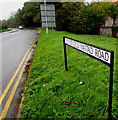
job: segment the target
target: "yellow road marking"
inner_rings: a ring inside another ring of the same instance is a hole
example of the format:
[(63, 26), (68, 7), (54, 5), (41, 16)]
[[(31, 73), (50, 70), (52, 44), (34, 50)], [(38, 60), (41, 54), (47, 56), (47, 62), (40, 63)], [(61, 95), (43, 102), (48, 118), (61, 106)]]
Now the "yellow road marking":
[(24, 96), (21, 101), (21, 103), (19, 107), (19, 109), (21, 109), (23, 105), (22, 102), (23, 104)]
[(8, 99), (2, 112), (0, 118), (0, 120), (4, 119), (6, 115), (11, 103), (15, 93), (19, 84), (20, 80), (21, 80), (24, 69), (22, 69), (22, 70), (17, 80), (17, 81), (14, 86)]
[(17, 69), (10, 81), (4, 91), (0, 97), (0, 104), (1, 104), (8, 91), (12, 84), (14, 80), (20, 69), (26, 57), (29, 52), (29, 48), (25, 55)]
[(12, 77), (10, 81), (5, 89), (0, 97), (0, 105), (4, 99), (6, 95), (14, 80), (20, 69), (22, 65), (30, 50), (32, 46), (35, 42), (37, 40), (34, 40), (31, 44), (24, 57), (18, 67), (16, 71)]
[[(17, 80), (14, 86), (8, 99), (1, 114), (0, 116), (0, 120), (4, 119), (8, 111), (12, 101), (15, 93), (19, 84), (22, 77), (22, 76), (24, 69), (25, 66), (24, 65)], [(31, 49), (36, 40), (35, 38), (34, 40), (31, 44), (23, 59), (17, 69), (15, 73), (7, 86), (0, 98), (0, 104), (1, 104), (9, 89), (14, 80), (20, 69), (21, 68), (24, 61), (27, 56), (27, 55)]]

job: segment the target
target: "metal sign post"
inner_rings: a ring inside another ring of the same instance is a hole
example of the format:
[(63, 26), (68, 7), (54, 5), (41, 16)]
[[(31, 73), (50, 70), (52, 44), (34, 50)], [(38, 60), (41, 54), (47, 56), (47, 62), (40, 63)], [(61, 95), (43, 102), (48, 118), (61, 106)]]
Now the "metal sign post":
[(114, 61), (114, 52), (112, 50), (111, 55), (111, 59), (110, 70), (110, 74), (109, 78), (110, 76), (109, 85), (109, 95), (108, 108), (108, 117), (111, 118), (112, 118), (112, 99), (113, 85), (113, 75)]
[(46, 33), (48, 33), (48, 28), (52, 28), (52, 29), (56, 27), (56, 23), (55, 14), (55, 8), (54, 4), (46, 4), (46, 0), (44, 2), (44, 4), (40, 4), (41, 14), (42, 27), (46, 28)]
[(112, 118), (112, 99), (113, 83), (113, 76), (114, 60), (114, 51), (112, 51), (98, 47), (88, 44), (87, 44), (83, 42), (78, 41), (67, 37), (63, 37), (64, 49), (65, 66), (65, 70), (68, 71), (67, 60), (66, 46), (68, 46), (79, 51), (79, 52), (83, 52), (82, 53), (87, 55), (108, 66), (109, 68), (110, 66), (110, 71), (109, 90), (108, 110), (108, 118)]
[(46, 32), (48, 35), (48, 30), (47, 19), (46, 6), (46, 0), (44, 0), (45, 10), (46, 23)]
[(65, 38), (63, 38), (64, 48), (64, 52), (65, 64), (65, 70), (68, 71), (67, 62), (67, 58), (66, 49)]

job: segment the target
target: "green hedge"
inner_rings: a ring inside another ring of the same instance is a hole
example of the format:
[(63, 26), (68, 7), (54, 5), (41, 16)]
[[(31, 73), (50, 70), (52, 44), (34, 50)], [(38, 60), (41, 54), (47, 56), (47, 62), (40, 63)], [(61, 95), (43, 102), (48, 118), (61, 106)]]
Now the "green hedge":
[(8, 28), (7, 25), (0, 25), (0, 30), (3, 29), (7, 29)]
[(116, 25), (112, 27), (112, 31), (118, 32), (118, 25)]

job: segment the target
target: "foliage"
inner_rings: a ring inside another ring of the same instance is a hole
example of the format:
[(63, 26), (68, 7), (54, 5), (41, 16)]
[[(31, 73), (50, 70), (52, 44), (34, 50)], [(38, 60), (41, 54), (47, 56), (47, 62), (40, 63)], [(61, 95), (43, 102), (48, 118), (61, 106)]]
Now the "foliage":
[[(108, 95), (109, 79), (109, 68), (95, 60), (67, 46), (68, 63), (69, 71), (66, 72), (64, 68), (63, 41), (62, 43), (63, 36), (67, 36), (74, 39), (105, 48), (112, 50), (116, 52), (116, 39), (109, 37), (100, 36), (96, 35), (77, 35), (66, 32), (58, 32), (53, 30), (49, 30), (49, 34), (46, 34), (44, 30), (42, 30), (34, 56), (32, 65), (29, 76), (27, 82), (25, 86), (25, 98), (23, 102), (23, 110), (20, 118), (31, 119), (36, 118), (38, 119), (43, 118), (47, 119), (48, 118), (68, 118), (72, 119), (76, 118), (90, 119), (107, 118)], [(117, 116), (118, 115), (118, 111), (116, 103), (118, 94), (116, 84), (117, 82), (114, 78), (114, 82), (113, 109), (113, 114)], [(82, 80), (83, 84), (79, 84)], [(115, 61), (116, 63), (116, 58)]]
[[(62, 3), (52, 3), (55, 4), (56, 14), (56, 30), (67, 31), (78, 34), (99, 34), (99, 29), (105, 22), (109, 16), (112, 18), (113, 18), (113, 27), (116, 23), (116, 19), (118, 15), (118, 2), (94, 2), (85, 5), (84, 2), (67, 2), (69, 3), (64, 2)], [(41, 28), (41, 23), (40, 6), (41, 2), (26, 2), (23, 8), (18, 10), (15, 15), (10, 17), (7, 21), (8, 27), (19, 27), (17, 26), (22, 25), (25, 27), (36, 27), (40, 26)], [(48, 4), (50, 4), (49, 2)]]
[(24, 8), (22, 9), (23, 11), (22, 17), (23, 21), (23, 23), (26, 27), (30, 27), (39, 26), (40, 24), (40, 3), (36, 2), (27, 2), (24, 4)]
[(80, 34), (84, 33), (84, 29), (85, 21), (84, 21), (79, 17), (74, 17), (76, 18), (71, 18), (68, 28), (68, 31), (73, 33)]
[(0, 30), (0, 32), (3, 32), (10, 31), (10, 29), (4, 29)]
[(7, 20), (7, 24), (9, 28), (18, 28), (19, 24), (19, 22), (16, 17), (12, 16)]
[(60, 7), (60, 9), (59, 7), (56, 11), (56, 22), (57, 28), (55, 29), (59, 30), (63, 30), (68, 31), (68, 29), (70, 26), (70, 21), (75, 18), (80, 14), (80, 12), (82, 9), (84, 5), (84, 3), (82, 2), (75, 3), (73, 2), (74, 3), (68, 2), (70, 3), (62, 3)]
[(112, 30), (116, 32), (117, 34), (118, 32), (118, 25), (116, 25), (112, 27)]
[(105, 13), (104, 8), (103, 10), (99, 3), (94, 3), (88, 6), (81, 12), (80, 17), (80, 18), (82, 22), (81, 28), (83, 28), (83, 33), (94, 34), (99, 34), (99, 27), (104, 24), (106, 16), (105, 17)]
[(101, 4), (102, 3), (91, 3), (91, 4), (86, 6), (82, 3), (72, 3), (66, 4), (68, 3), (63, 3), (62, 7), (60, 8), (62, 9), (57, 10), (57, 29), (62, 30), (64, 30), (78, 34), (99, 34), (99, 27), (104, 24), (104, 23), (106, 19), (107, 15)]
[(7, 21), (6, 20), (2, 20), (1, 22), (0, 20), (0, 30), (5, 29), (7, 29)]
[[(65, 3), (64, 2), (61, 8), (62, 9), (57, 10), (57, 30), (64, 30), (78, 34), (99, 34), (99, 30), (100, 26), (102, 26), (108, 18), (108, 16), (112, 16), (110, 17), (114, 19), (114, 23), (115, 22), (118, 15), (118, 6), (116, 2), (112, 3), (108, 2), (94, 2), (90, 4), (89, 4), (86, 6), (81, 3), (80, 6), (82, 7), (78, 7), (77, 4), (76, 7), (74, 7), (75, 5), (71, 4), (69, 5)], [(72, 9), (74, 8), (78, 8), (76, 9)], [(59, 19), (59, 23), (58, 21)]]
[(23, 5), (25, 6), (21, 9), (19, 9), (15, 15), (16, 16), (11, 16), (8, 20), (8, 26), (13, 27), (19, 27), (17, 26), (22, 25), (26, 27), (33, 27), (38, 26), (36, 27), (41, 26), (40, 10), (40, 3), (38, 2), (27, 2)]
[(109, 3), (108, 4), (107, 9), (106, 9), (108, 14), (113, 20), (113, 26), (116, 25), (116, 20), (118, 16), (118, 2), (111, 2)]

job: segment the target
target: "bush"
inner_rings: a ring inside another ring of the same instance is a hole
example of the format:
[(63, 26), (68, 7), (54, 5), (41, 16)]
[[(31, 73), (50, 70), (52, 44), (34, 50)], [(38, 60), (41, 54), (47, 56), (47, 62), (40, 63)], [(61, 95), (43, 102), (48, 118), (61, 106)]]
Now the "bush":
[(2, 29), (7, 29), (7, 25), (2, 25)]
[(81, 27), (83, 28), (83, 32), (86, 34), (99, 34), (99, 27), (104, 24), (105, 18), (104, 10), (103, 10), (99, 8), (100, 6), (100, 5), (96, 3), (91, 5), (90, 5), (85, 8), (81, 13), (79, 18), (81, 19)]
[[(70, 22), (69, 23), (68, 30), (67, 31), (78, 34), (99, 34), (99, 28), (103, 22), (104, 21), (100, 22), (102, 21), (98, 22), (96, 22), (96, 19), (90, 15), (86, 16), (86, 15), (78, 17), (74, 18), (71, 18)], [(97, 19), (99, 19), (98, 17)]]
[(117, 34), (118, 30), (118, 25), (116, 25), (112, 27), (112, 31), (116, 32)]
[(2, 29), (2, 25), (0, 25), (0, 31)]
[(80, 22), (79, 18), (72, 18), (70, 21), (68, 29), (69, 33), (70, 32), (78, 34), (83, 32), (82, 31), (81, 29), (82, 29), (80, 25), (81, 22)]
[(81, 10), (84, 5), (81, 1), (81, 3), (77, 2), (79, 3), (68, 2), (70, 3), (63, 2), (65, 3), (60, 4), (57, 6), (56, 7), (56, 30), (67, 31), (74, 32), (70, 29), (72, 29), (76, 32), (77, 31), (73, 29), (77, 29), (72, 27), (75, 27), (72, 25), (76, 25), (75, 23), (79, 21), (75, 21), (79, 18), (76, 19), (76, 16), (77, 18)]
[[(102, 8), (100, 4), (98, 3), (93, 3), (87, 6), (83, 6), (80, 10), (78, 6), (76, 6), (76, 10), (73, 5), (75, 4), (71, 4), (71, 8), (66, 4), (63, 4), (63, 7), (57, 11), (56, 10), (56, 14), (57, 22), (56, 20), (57, 26), (56, 30), (62, 30), (67, 31), (78, 34), (99, 34), (100, 30), (99, 31), (100, 26), (104, 24), (105, 20), (106, 14), (104, 10), (105, 9), (100, 9)], [(70, 12), (73, 12), (74, 11), (76, 13), (75, 15)], [(74, 9), (74, 10), (72, 9), (73, 7)], [(64, 6), (66, 5), (66, 7)]]
[(6, 26), (8, 25), (0, 25), (0, 30), (5, 29), (9, 28)]

